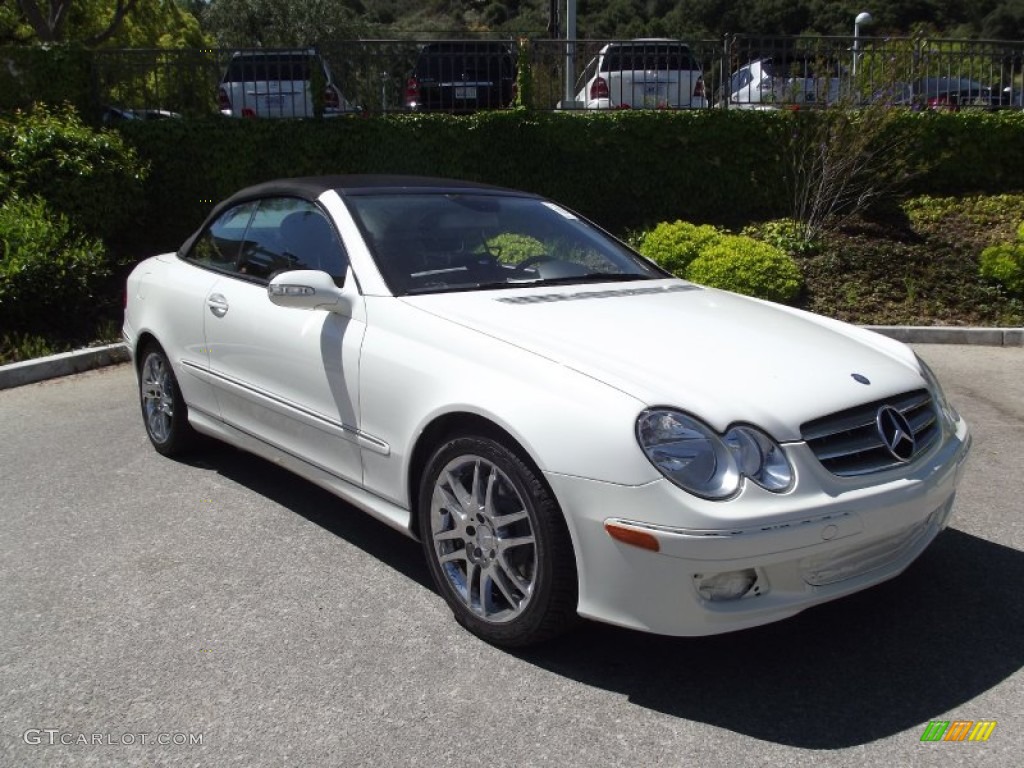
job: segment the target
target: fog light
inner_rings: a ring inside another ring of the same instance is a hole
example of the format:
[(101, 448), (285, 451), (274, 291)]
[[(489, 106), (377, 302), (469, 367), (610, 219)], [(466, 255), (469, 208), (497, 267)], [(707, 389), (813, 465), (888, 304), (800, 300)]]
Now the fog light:
[(746, 569), (739, 571), (734, 571), (708, 575), (700, 574), (695, 575), (697, 590), (701, 597), (710, 601), (723, 601), (740, 599), (750, 592), (757, 580), (757, 575), (755, 569)]

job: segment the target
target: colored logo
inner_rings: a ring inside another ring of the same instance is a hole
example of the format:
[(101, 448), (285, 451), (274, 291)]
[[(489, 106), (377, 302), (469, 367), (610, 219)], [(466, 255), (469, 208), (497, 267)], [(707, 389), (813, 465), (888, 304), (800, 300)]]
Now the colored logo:
[(958, 742), (969, 741), (983, 742), (988, 741), (998, 722), (984, 720), (982, 721), (930, 721), (920, 739), (923, 742), (954, 741)]

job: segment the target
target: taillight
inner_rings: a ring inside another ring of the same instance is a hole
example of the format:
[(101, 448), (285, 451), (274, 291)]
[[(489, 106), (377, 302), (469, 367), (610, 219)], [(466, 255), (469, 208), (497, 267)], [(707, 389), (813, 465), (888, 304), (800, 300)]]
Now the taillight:
[(328, 85), (325, 90), (324, 95), (324, 105), (325, 109), (336, 110), (341, 110), (341, 97), (340, 93), (336, 87), (332, 85)]
[(418, 79), (413, 76), (407, 79), (404, 99), (406, 107), (414, 107), (419, 103), (420, 97), (420, 91)]
[(610, 91), (607, 83), (605, 79), (597, 76), (591, 85), (589, 95), (591, 100), (605, 98), (610, 98)]
[(257, 113), (253, 108), (249, 107), (243, 107), (241, 115), (244, 118), (257, 118)]
[(221, 87), (218, 90), (218, 108), (221, 110), (230, 111), (232, 108), (232, 104), (225, 88)]
[(694, 86), (693, 94), (692, 94), (694, 98), (703, 98), (705, 94), (704, 87), (704, 83), (702, 77), (698, 77)]

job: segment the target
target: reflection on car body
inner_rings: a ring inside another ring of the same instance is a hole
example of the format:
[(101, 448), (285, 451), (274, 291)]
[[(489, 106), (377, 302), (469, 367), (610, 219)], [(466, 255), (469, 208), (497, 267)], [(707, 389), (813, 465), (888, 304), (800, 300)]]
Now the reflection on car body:
[(581, 616), (672, 636), (713, 634), (764, 624), (892, 578), (908, 567), (948, 523), (970, 440), (968, 430), (926, 365), (901, 343), (833, 320), (675, 279), (566, 207), (534, 195), (465, 182), (407, 177), (332, 177), (276, 181), (246, 189), (220, 204), (179, 251), (141, 261), (128, 278), (124, 335), (135, 362), (144, 424), (155, 450), (170, 456), (186, 450), (195, 431), (210, 435), (276, 462), (421, 542), (433, 579), (459, 622), (491, 643), (520, 646), (553, 637)]

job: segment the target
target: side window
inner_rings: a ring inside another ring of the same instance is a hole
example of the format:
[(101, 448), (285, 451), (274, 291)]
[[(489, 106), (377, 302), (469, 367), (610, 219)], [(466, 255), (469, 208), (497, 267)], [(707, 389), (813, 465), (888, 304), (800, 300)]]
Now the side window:
[(344, 277), (348, 262), (341, 244), (325, 214), (313, 203), (293, 198), (273, 198), (260, 201), (252, 219), (238, 266), (239, 273), (260, 279), (269, 279), (280, 271), (296, 269), (312, 269), (325, 271), (339, 281)]
[(247, 229), (256, 205), (255, 203), (245, 203), (228, 210), (218, 217), (202, 235), (196, 240), (186, 258), (200, 265), (225, 270), (234, 270), (241, 251)]

